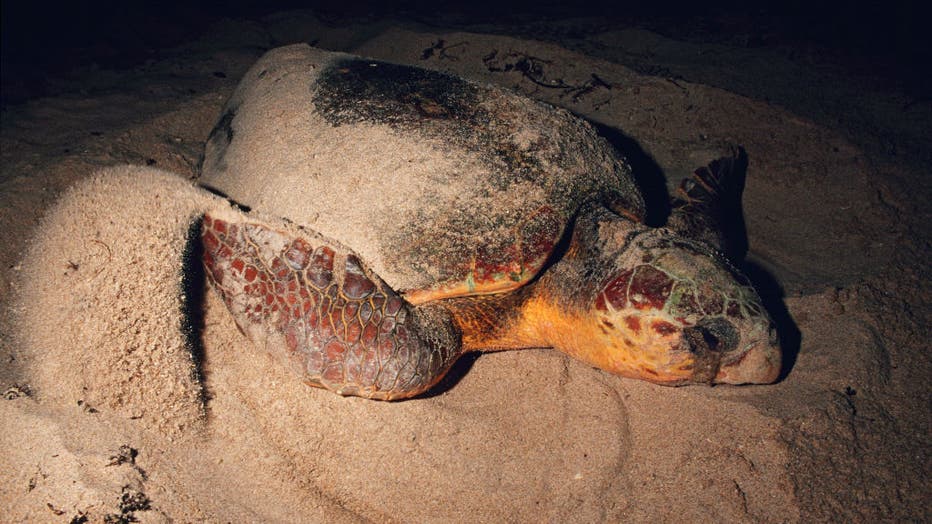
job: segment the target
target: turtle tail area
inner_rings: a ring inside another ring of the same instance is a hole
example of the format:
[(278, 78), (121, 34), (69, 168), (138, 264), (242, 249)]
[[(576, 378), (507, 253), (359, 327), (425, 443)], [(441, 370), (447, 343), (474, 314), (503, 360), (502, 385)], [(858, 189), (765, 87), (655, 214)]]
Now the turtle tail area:
[(716, 159), (709, 164), (696, 170), (691, 177), (684, 179), (671, 200), (671, 212), (666, 226), (684, 237), (704, 242), (733, 259), (741, 259), (746, 251), (746, 244), (743, 218), (740, 205), (748, 163), (747, 154), (743, 148), (737, 147), (732, 149), (732, 155)]
[(306, 383), (341, 394), (384, 400), (407, 398), (426, 391), (443, 377), (461, 352), (460, 335), (446, 311), (436, 306), (412, 306), (365, 266), (352, 252), (321, 236), (286, 224), (276, 227), (248, 220), (245, 216), (219, 217), (205, 214), (201, 233), (204, 263), (211, 287), (218, 291), (240, 330), (258, 346), (264, 348), (299, 373)]

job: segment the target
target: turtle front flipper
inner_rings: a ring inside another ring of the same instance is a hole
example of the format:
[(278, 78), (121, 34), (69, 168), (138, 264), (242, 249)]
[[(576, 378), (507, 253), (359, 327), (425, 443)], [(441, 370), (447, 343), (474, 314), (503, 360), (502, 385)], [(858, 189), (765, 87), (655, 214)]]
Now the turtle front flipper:
[(219, 292), (241, 331), (256, 344), (283, 360), (303, 377), (306, 383), (345, 395), (387, 400), (411, 397), (431, 388), (446, 373), (461, 351), (460, 337), (447, 312), (435, 306), (413, 307), (362, 264), (355, 254), (322, 236), (285, 224), (275, 227), (234, 215), (228, 220), (205, 214), (201, 232), (204, 263), (209, 283)]
[(746, 247), (743, 243), (743, 222), (740, 210), (740, 200), (747, 168), (747, 155), (743, 148), (734, 148), (732, 155), (712, 161), (708, 166), (697, 169), (692, 176), (683, 180), (671, 200), (671, 212), (666, 226), (684, 237), (704, 242), (734, 259), (742, 258)]

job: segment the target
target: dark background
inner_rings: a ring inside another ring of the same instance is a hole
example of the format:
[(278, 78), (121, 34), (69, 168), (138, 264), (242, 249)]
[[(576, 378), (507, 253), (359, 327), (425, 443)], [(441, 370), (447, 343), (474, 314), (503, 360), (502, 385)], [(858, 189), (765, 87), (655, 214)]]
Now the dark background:
[(198, 37), (210, 24), (223, 18), (258, 18), (275, 11), (311, 7), (331, 23), (398, 15), (428, 23), (442, 20), (446, 26), (481, 24), (519, 25), (578, 17), (597, 17), (621, 27), (642, 27), (675, 39), (718, 42), (750, 47), (785, 46), (813, 49), (837, 65), (885, 79), (922, 100), (930, 95), (929, 71), (932, 60), (932, 30), (920, 2), (897, 1), (889, 2), (798, 1), (761, 3), (731, 1), (693, 2), (659, 0), (608, 2), (504, 1), (443, 2), (422, 0), (399, 2), (318, 1), (314, 2), (242, 0), (202, 2), (131, 2), (110, 0), (94, 2), (40, 2), (24, 0), (2, 1), (2, 95), (4, 106), (48, 94), (49, 79), (66, 75), (77, 67), (126, 68), (160, 56), (165, 49)]

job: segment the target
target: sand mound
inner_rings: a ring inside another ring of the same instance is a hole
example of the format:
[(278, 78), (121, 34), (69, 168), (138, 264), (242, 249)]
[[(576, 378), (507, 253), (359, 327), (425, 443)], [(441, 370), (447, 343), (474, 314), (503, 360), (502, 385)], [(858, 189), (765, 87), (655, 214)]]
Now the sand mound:
[(178, 431), (196, 422), (203, 414), (202, 395), (192, 354), (195, 345), (185, 300), (187, 253), (187, 241), (192, 223), (207, 208), (223, 202), (177, 176), (152, 169), (125, 166), (100, 171), (67, 192), (43, 219), (22, 263), (19, 305), (18, 339), (26, 354), (31, 385), (40, 399), (65, 405), (79, 404), (90, 410), (108, 409), (166, 432)]

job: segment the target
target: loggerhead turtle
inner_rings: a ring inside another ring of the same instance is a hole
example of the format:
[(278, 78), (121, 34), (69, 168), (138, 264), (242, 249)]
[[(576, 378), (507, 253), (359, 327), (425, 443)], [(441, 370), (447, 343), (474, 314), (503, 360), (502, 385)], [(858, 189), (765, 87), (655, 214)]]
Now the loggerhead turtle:
[(341, 394), (392, 400), (416, 395), (436, 384), (462, 353), (550, 346), (612, 373), (670, 385), (693, 383), (771, 383), (778, 377), (782, 360), (775, 330), (754, 288), (722, 255), (719, 199), (730, 183), (736, 158), (724, 158), (699, 171), (679, 187), (667, 226), (653, 229), (643, 223), (644, 203), (625, 160), (586, 123), (567, 112), (496, 87), (470, 82), (444, 73), (294, 45), (270, 51), (252, 67), (229, 100), (208, 141), (200, 182), (252, 209), (252, 214), (204, 215), (201, 235), (206, 273), (242, 331), (255, 343), (284, 359), (308, 384)]

